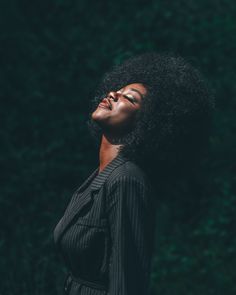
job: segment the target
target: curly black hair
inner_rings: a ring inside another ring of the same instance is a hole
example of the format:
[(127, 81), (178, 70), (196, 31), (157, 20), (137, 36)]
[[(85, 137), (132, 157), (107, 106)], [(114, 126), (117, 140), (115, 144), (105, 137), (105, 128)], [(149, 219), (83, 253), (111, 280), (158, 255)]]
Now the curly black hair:
[(192, 66), (188, 61), (181, 57), (168, 53), (163, 53), (150, 52), (135, 56), (126, 60), (119, 65), (115, 65), (110, 71), (105, 74), (97, 88), (92, 103), (92, 109), (87, 122), (90, 131), (98, 146), (101, 140), (102, 131), (98, 124), (91, 119), (91, 114), (97, 107), (102, 98), (106, 97), (109, 91), (115, 91), (131, 83), (141, 83), (146, 87), (147, 91), (142, 103), (142, 108), (138, 115), (134, 129), (123, 137), (118, 139), (117, 142), (122, 144), (120, 151), (124, 156), (132, 160), (142, 167), (148, 172), (158, 174), (165, 175), (175, 170), (178, 174), (185, 169), (188, 169), (196, 164), (208, 144), (209, 135), (211, 124), (211, 118), (215, 105), (214, 95), (210, 88), (197, 69)]

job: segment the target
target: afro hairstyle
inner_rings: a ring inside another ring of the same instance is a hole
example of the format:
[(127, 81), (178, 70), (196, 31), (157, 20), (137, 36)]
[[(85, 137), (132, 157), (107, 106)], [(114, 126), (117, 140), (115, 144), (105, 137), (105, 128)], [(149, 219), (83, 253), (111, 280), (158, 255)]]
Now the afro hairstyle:
[(141, 83), (147, 88), (147, 93), (142, 102), (142, 107), (137, 117), (136, 123), (134, 129), (116, 142), (123, 144), (119, 152), (129, 159), (135, 162), (148, 172), (152, 173), (154, 171), (164, 175), (164, 169), (168, 173), (175, 170), (178, 174), (181, 170), (188, 169), (196, 164), (208, 144), (212, 111), (215, 107), (215, 102), (214, 97), (210, 88), (197, 69), (191, 65), (188, 61), (181, 57), (168, 53), (147, 52), (127, 59), (120, 64), (112, 67), (103, 77), (98, 85), (91, 103), (91, 111), (87, 123), (90, 133), (99, 147), (101, 141), (102, 131), (101, 127), (91, 119), (91, 115), (103, 98), (106, 97), (109, 91), (116, 91), (125, 86), (132, 83)]

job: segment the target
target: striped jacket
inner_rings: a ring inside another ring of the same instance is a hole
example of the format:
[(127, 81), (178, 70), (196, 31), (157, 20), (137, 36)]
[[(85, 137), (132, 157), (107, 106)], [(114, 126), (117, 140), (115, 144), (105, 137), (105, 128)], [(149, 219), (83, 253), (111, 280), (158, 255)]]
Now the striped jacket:
[(154, 247), (155, 210), (153, 204), (153, 193), (148, 179), (140, 167), (120, 154), (119, 154), (98, 174), (99, 168), (95, 169), (92, 173), (74, 193), (64, 214), (54, 230), (54, 240), (58, 251), (64, 260), (69, 272), (64, 285), (64, 294), (77, 295), (147, 295), (149, 291), (151, 260)]

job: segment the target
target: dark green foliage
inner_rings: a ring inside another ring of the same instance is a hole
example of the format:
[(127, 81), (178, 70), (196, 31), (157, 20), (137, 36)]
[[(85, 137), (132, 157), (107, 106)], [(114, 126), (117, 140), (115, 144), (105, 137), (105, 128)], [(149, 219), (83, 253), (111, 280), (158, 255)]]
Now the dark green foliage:
[(1, 263), (0, 272), (1, 278), (0, 295), (39, 295), (62, 294), (63, 277), (65, 270), (54, 248), (52, 233), (74, 190), (98, 164), (98, 151), (92, 144), (85, 123), (94, 91), (102, 75), (112, 66), (130, 56), (151, 50), (176, 52), (186, 58), (203, 73), (215, 91), (217, 109), (214, 118), (209, 152), (201, 169), (170, 187), (160, 199), (157, 216), (156, 248), (151, 279), (153, 294), (174, 295), (226, 295), (236, 294), (236, 255), (235, 220), (236, 187), (235, 183), (236, 159), (236, 116), (235, 55), (236, 45), (236, 4), (233, 0), (165, 1), (131, 1), (124, 3), (117, 1), (25, 1), (2, 1), (0, 9), (0, 53), (1, 57), (0, 82), (0, 107), (1, 137), (0, 153), (1, 175), (0, 213), (1, 225), (0, 248)]

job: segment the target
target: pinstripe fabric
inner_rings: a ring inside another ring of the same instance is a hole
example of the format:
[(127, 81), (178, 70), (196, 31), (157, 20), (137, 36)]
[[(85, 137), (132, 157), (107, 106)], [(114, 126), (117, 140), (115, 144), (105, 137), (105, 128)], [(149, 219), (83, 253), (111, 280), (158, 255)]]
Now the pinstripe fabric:
[(87, 295), (147, 295), (149, 291), (149, 281), (154, 242), (154, 221), (155, 209), (153, 205), (153, 196), (150, 184), (144, 172), (135, 164), (119, 154), (99, 173), (97, 167), (73, 195), (66, 211), (54, 230), (54, 239), (58, 250), (72, 276), (67, 279), (65, 294), (76, 295), (80, 294)]

